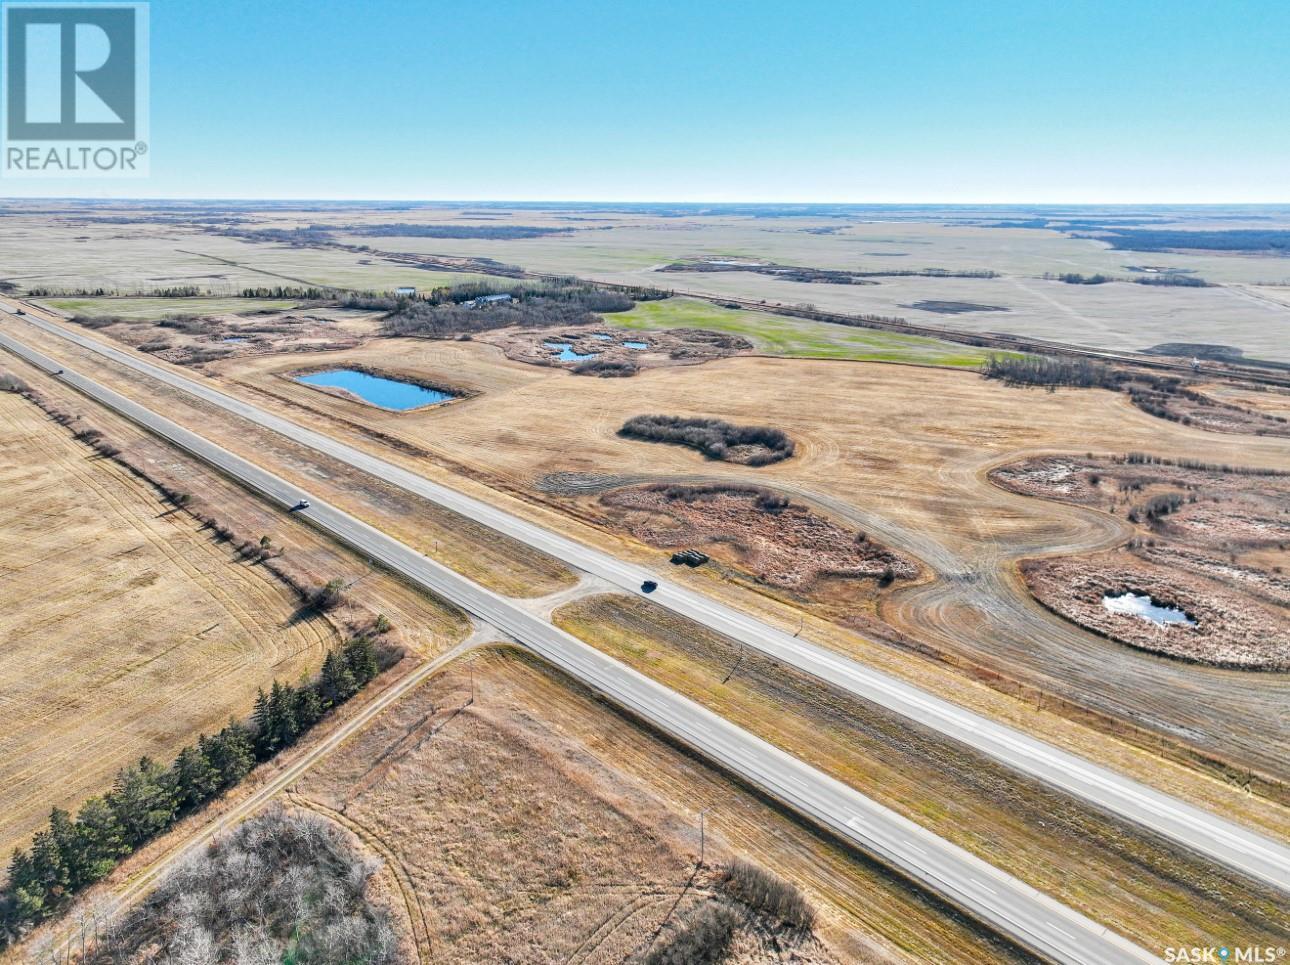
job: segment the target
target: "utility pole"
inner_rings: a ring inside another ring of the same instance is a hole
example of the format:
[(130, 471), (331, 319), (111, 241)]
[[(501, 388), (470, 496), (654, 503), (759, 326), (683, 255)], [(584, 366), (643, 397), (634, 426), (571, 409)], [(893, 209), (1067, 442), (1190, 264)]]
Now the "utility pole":
[(706, 854), (706, 815), (713, 808), (709, 807), (701, 810), (699, 814), (700, 822), (700, 856), (698, 866), (700, 869), (704, 867)]

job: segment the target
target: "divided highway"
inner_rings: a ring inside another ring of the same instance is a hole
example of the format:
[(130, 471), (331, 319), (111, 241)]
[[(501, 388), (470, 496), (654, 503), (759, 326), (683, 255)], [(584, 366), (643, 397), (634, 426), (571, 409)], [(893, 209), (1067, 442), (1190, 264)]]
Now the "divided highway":
[(224, 393), (205, 384), (32, 314), (36, 307), (24, 304), (26, 322), (286, 437), (483, 524), (632, 593), (639, 593), (643, 580), (656, 579), (660, 586), (648, 599), (773, 658), (951, 737), (1023, 773), (1166, 837), (1216, 861), (1290, 893), (1290, 847), (1012, 728), (928, 693), (911, 684), (772, 627), (729, 606), (662, 579), (648, 569), (621, 560), (428, 479), (406, 469)]
[[(1108, 963), (1158, 961), (1149, 953), (1091, 920), (755, 736), (522, 609), (515, 602), (486, 589), (333, 506), (315, 500), (299, 514), (359, 552), (501, 630), (577, 680), (838, 836), (867, 852), (1041, 956), (1061, 962), (1101, 965)], [(298, 487), (1, 333), (0, 345), (202, 460), (282, 506), (293, 507), (307, 495)]]

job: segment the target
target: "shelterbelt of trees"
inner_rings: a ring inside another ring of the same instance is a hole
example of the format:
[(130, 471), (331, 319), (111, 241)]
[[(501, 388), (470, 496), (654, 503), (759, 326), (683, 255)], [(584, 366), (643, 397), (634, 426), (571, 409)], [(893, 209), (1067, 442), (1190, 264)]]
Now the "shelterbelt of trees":
[(381, 671), (371, 639), (359, 635), (327, 655), (316, 680), (300, 686), (274, 681), (269, 691), (259, 690), (251, 722), (232, 721), (215, 735), (201, 735), (196, 743), (184, 748), (169, 767), (146, 757), (119, 772), (109, 793), (85, 800), (74, 819), (65, 809), (53, 808), (47, 828), (38, 833), (29, 849), (15, 849), (8, 868), (8, 879), (0, 893), (0, 949), (19, 939), (28, 929), (65, 911), (77, 893), (107, 876), (123, 859), (214, 798), (241, 782), (255, 766), (290, 746), (334, 708), (350, 699)]
[[(384, 335), (446, 338), (510, 327), (547, 328), (593, 324), (603, 321), (600, 314), (629, 311), (636, 302), (668, 297), (668, 292), (652, 288), (612, 291), (593, 285), (570, 280), (566, 282), (518, 285), (503, 289), (483, 284), (465, 284), (437, 289), (423, 298), (393, 298), (385, 296), (352, 296), (340, 302), (343, 307), (366, 310), (381, 310), (387, 313), (381, 323)], [(509, 295), (510, 300), (479, 304), (475, 299), (496, 294)]]

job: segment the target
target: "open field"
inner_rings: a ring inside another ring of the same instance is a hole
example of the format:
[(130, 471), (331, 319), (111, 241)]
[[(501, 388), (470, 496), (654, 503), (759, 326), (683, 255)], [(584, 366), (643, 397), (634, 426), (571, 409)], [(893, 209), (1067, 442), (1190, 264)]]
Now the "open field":
[[(589, 226), (563, 221), (553, 208), (512, 212), (509, 220), (524, 224), (578, 226), (589, 230), (521, 240), (450, 239), (385, 236), (376, 239), (338, 232), (336, 239), (391, 250), (486, 257), (538, 270), (582, 275), (639, 274), (663, 263), (702, 258), (743, 259), (822, 268), (882, 271), (931, 268), (950, 270), (992, 270), (1008, 275), (1039, 276), (1067, 272), (1132, 277), (1131, 266), (1151, 265), (1191, 271), (1212, 281), (1250, 284), (1290, 280), (1286, 259), (1273, 255), (1234, 255), (1212, 252), (1142, 252), (1114, 250), (1097, 240), (1071, 238), (1053, 230), (977, 227), (952, 209), (839, 217), (798, 216), (766, 218), (741, 215), (687, 213), (676, 217), (606, 210)], [(472, 220), (451, 207), (399, 213), (337, 212), (278, 218), (277, 227), (296, 226), (305, 219), (320, 224), (407, 222), (427, 224), (468, 223)], [(982, 220), (1001, 215), (976, 212)]]
[(1109, 820), (1093, 810), (1016, 776), (956, 744), (735, 645), (693, 623), (672, 617), (641, 599), (605, 594), (567, 605), (556, 612), (556, 621), (569, 631), (901, 813), (1151, 950), (1166, 946), (1182, 932), (1197, 935), (1196, 944), (1224, 944), (1246, 929), (1261, 930), (1274, 945), (1290, 938), (1278, 910), (1280, 898), (1275, 889), (1266, 891), (1159, 841), (1147, 832)]
[(151, 488), (87, 448), (28, 401), (7, 393), (0, 395), (0, 429), (6, 454), (0, 534), (5, 599), (25, 602), (0, 613), (0, 680), (7, 695), (0, 730), (6, 734), (0, 777), (5, 818), (0, 836), (4, 854), (44, 820), (51, 805), (74, 806), (85, 796), (103, 790), (119, 768), (146, 754), (165, 760), (199, 732), (219, 729), (231, 713), (245, 713), (258, 685), (311, 670), (339, 637), (325, 618), (310, 614), (296, 615), (296, 596), (266, 572), (236, 562), (229, 548), (213, 543), (194, 520), (166, 505)]
[[(806, 302), (827, 311), (901, 316), (917, 324), (964, 332), (1006, 333), (1121, 351), (1139, 351), (1168, 342), (1202, 342), (1235, 346), (1253, 358), (1290, 362), (1290, 350), (1285, 349), (1290, 323), (1290, 307), (1251, 297), (1241, 287), (1164, 288), (1122, 283), (1093, 286), (1071, 285), (1032, 276), (1006, 276), (990, 279), (900, 277), (881, 280), (874, 286), (812, 284), (782, 280), (755, 274), (667, 273), (669, 287), (716, 297), (734, 297), (792, 306)], [(908, 307), (924, 299), (984, 303), (1006, 307), (1008, 312), (974, 312), (949, 316)], [(645, 279), (630, 275), (638, 285)]]
[[(983, 954), (1008, 960), (1012, 954), (863, 861), (854, 859), (700, 763), (614, 714), (585, 692), (512, 650), (473, 656), (475, 703), (462, 709), (471, 694), (471, 678), (462, 662), (409, 696), (299, 783), (290, 799), (342, 823), (384, 859), (398, 886), (409, 928), (436, 961), (543, 961), (616, 962), (648, 946), (661, 922), (684, 913), (714, 889), (708, 873), (693, 876), (698, 849), (697, 811), (709, 806), (707, 860), (711, 866), (743, 854), (803, 887), (820, 913), (819, 933), (829, 947), (781, 930), (782, 952), (805, 962), (902, 960), (954, 961)], [(734, 962), (764, 961), (769, 932), (755, 921), (738, 943)]]
[[(1264, 724), (1254, 727), (1231, 697), (1237, 691), (1247, 706), (1274, 705), (1285, 698), (1290, 683), (1274, 677), (1241, 678), (1199, 668), (1171, 667), (1078, 630), (1032, 602), (1012, 562), (1037, 553), (1098, 549), (1129, 537), (1122, 523), (1099, 513), (1042, 503), (998, 491), (983, 478), (991, 465), (1034, 450), (1083, 450), (1091, 438), (1107, 451), (1188, 452), (1202, 447), (1215, 461), (1290, 469), (1290, 449), (1284, 441), (1207, 432), (1151, 417), (1118, 395), (1101, 390), (1028, 391), (986, 382), (971, 374), (871, 365), (735, 357), (697, 367), (651, 370), (629, 380), (588, 380), (513, 364), (488, 347), (463, 342), (381, 342), (328, 358), (375, 364), (392, 352), (406, 370), (431, 379), (448, 376), (481, 392), (477, 398), (448, 410), (395, 416), (341, 401), (325, 403), (330, 414), (364, 424), (457, 465), (489, 485), (595, 519), (594, 494), (581, 498), (568, 494), (567, 473), (593, 477), (595, 488), (631, 482), (729, 480), (766, 485), (807, 501), (931, 566), (943, 579), (894, 592), (880, 607), (882, 616), (903, 632), (968, 661), (1116, 716), (1159, 723), (1209, 750), (1280, 770)], [(621, 439), (615, 433), (627, 418), (652, 411), (741, 423), (771, 422), (799, 444), (793, 459), (758, 470), (714, 463), (693, 452)], [(247, 385), (289, 400), (318, 395), (274, 375), (285, 362), (264, 357), (220, 368), (236, 389)], [(1218, 709), (1212, 712), (1175, 696), (1212, 687)], [(715, 379), (730, 387), (717, 398), (710, 391)], [(701, 571), (691, 577), (713, 586)]]
[[(253, 312), (254, 299), (159, 299), (97, 298), (72, 301), (60, 300), (42, 304), (78, 304), (83, 307), (70, 315), (81, 327), (100, 331), (121, 343), (172, 363), (195, 366), (242, 355), (326, 351), (354, 347), (373, 335), (377, 327), (377, 313), (308, 303), (296, 310), (290, 302), (260, 302), (265, 308)], [(136, 305), (136, 314), (120, 314), (115, 310), (119, 304)], [(209, 305), (212, 311), (203, 313), (202, 305)]]
[(761, 353), (780, 356), (878, 361), (954, 367), (979, 366), (988, 353), (968, 347), (920, 337), (860, 328), (855, 328), (723, 307), (691, 298), (675, 297), (667, 300), (639, 303), (629, 312), (607, 314), (605, 318), (608, 324), (632, 330), (668, 329), (677, 327), (700, 328), (730, 333), (750, 339)]
[(6, 230), (0, 233), (0, 262), (5, 265), (4, 278), (28, 288), (40, 287), (72, 291), (105, 289), (132, 292), (191, 285), (218, 294), (235, 294), (245, 288), (285, 285), (312, 285), (369, 290), (388, 290), (405, 285), (426, 289), (480, 278), (468, 272), (429, 271), (383, 261), (378, 256), (268, 244), (256, 244), (172, 225), (83, 223), (38, 217), (29, 219), (6, 219)]
[[(97, 369), (95, 374), (127, 391), (160, 391), (157, 401), (173, 419), (187, 419), (217, 442), (235, 449), (250, 445), (258, 460), (269, 460), (321, 496), (346, 503), (355, 491), (363, 494), (356, 514), (494, 590), (522, 597), (540, 596), (573, 586), (577, 577), (553, 559), (419, 498), (313, 453), (281, 436), (243, 424), (227, 422), (217, 410), (108, 364)], [(292, 417), (308, 421), (315, 418), (330, 426), (345, 425), (373, 434), (379, 451), (388, 452), (390, 445), (429, 458), (429, 452), (402, 441), (386, 429), (350, 418), (357, 409), (379, 420), (382, 415), (394, 419), (406, 416), (314, 390), (285, 377), (272, 383), (267, 405), (284, 405)], [(297, 369), (308, 356), (296, 355), (264, 358), (287, 371)], [(529, 366), (512, 364), (520, 376), (541, 371)], [(382, 367), (397, 374), (405, 367), (401, 363)], [(461, 380), (467, 389), (480, 388), (480, 382)], [(259, 403), (266, 404), (266, 396), (256, 393)], [(62, 353), (66, 342), (52, 347)], [(101, 366), (97, 360), (86, 360), (90, 365)], [(114, 370), (122, 381), (113, 383)]]
[[(471, 405), (481, 400), (476, 399), (471, 401), (471, 403), (461, 406), (462, 409), (469, 409)], [(796, 365), (804, 365), (807, 363), (792, 363)], [(720, 365), (729, 364), (727, 363), (717, 363)], [(775, 470), (773, 469), (767, 471), (772, 472)], [(741, 360), (731, 360), (734, 361), (743, 361)], [(459, 344), (458, 342), (453, 344)], [(1093, 393), (1089, 394), (1093, 396)], [(975, 383), (979, 385), (980, 383)]]
[(169, 316), (182, 314), (203, 315), (248, 314), (255, 312), (284, 311), (295, 306), (289, 301), (237, 297), (221, 298), (111, 297), (87, 298), (51, 298), (42, 300), (42, 304), (73, 315), (110, 316), (141, 320), (160, 320)]
[[(481, 390), (480, 396), (450, 411), (396, 415), (326, 397), (326, 412), (308, 402), (321, 396), (269, 375), (289, 360), (257, 359), (221, 381), (264, 405), (266, 391), (288, 404), (290, 416), (589, 542), (607, 542), (628, 559), (657, 560), (670, 579), (684, 580), (794, 629), (803, 607), (834, 621), (874, 610), (863, 597), (821, 607), (808, 600), (777, 597), (748, 579), (729, 583), (704, 570), (678, 573), (653, 550), (598, 527), (586, 509), (608, 482), (725, 479), (769, 483), (927, 563), (946, 578), (888, 595), (881, 614), (920, 641), (914, 652), (933, 654), (956, 670), (940, 669), (866, 626), (865, 637), (813, 619), (812, 637), (959, 700), (1048, 733), (1053, 740), (1122, 767), (1185, 796), (1225, 793), (1106, 745), (1084, 730), (1067, 731), (1051, 714), (1032, 715), (1020, 703), (966, 685), (962, 672), (1031, 701), (1058, 696), (1117, 721), (1113, 733), (1139, 728), (1147, 747), (1191, 747), (1210, 757), (1277, 772), (1284, 680), (1169, 666), (1078, 630), (1033, 602), (1010, 562), (1050, 546), (1096, 547), (1127, 536), (1120, 524), (1094, 513), (1004, 494), (983, 479), (988, 468), (1029, 447), (1060, 447), (1063, 440), (1097, 437), (1128, 450), (1209, 445), (1217, 458), (1282, 463), (1281, 443), (1205, 433), (1149, 417), (1118, 396), (1100, 391), (1027, 394), (967, 375), (923, 370), (917, 383), (907, 382), (897, 367), (856, 365), (847, 377), (833, 377), (835, 363), (739, 359), (715, 364), (743, 368), (738, 391), (693, 412), (741, 422), (770, 412), (800, 442), (797, 456), (781, 465), (753, 471), (707, 463), (697, 454), (618, 439), (615, 434), (625, 417), (705, 395), (683, 370), (658, 371), (613, 384), (507, 362), (495, 348), (470, 343), (413, 341), (364, 347), (335, 360), (382, 362), (381, 350), (399, 345), (399, 365), (431, 378), (448, 374)], [(334, 473), (269, 434), (241, 430), (219, 434), (234, 449), (246, 446), (307, 486), (331, 487)], [(406, 514), (382, 512), (405, 497), (351, 473), (332, 497), (385, 525), (407, 528)], [(207, 432), (220, 420), (148, 381), (94, 361), (102, 375)], [(585, 500), (564, 495), (569, 473), (598, 480)], [(58, 340), (44, 346), (74, 362), (80, 351)], [(1206, 703), (1170, 697), (1194, 688), (1214, 694)], [(478, 549), (473, 543), (455, 558), (470, 566)], [(828, 428), (818, 425), (818, 410), (838, 414)], [(574, 440), (557, 453), (547, 444), (550, 438)], [(1017, 401), (1026, 403), (1026, 424), (1016, 423)], [(420, 530), (404, 535), (430, 549)], [(981, 568), (981, 579), (964, 580), (969, 567)], [(1239, 708), (1265, 707), (1253, 717)]]
[[(790, 305), (809, 303), (835, 312), (901, 315), (917, 323), (970, 331), (1000, 331), (1121, 350), (1135, 350), (1166, 342), (1208, 342), (1234, 345), (1253, 357), (1288, 361), (1290, 261), (1277, 256), (1117, 251), (1098, 240), (1072, 238), (1047, 230), (976, 227), (928, 212), (919, 223), (873, 222), (801, 218), (607, 216), (610, 229), (513, 241), (337, 236), (342, 243), (372, 243), (383, 250), (446, 256), (486, 257), (537, 271), (565, 274), (624, 284), (650, 284), (711, 295)], [(657, 273), (661, 265), (700, 258), (737, 258), (811, 267), (874, 271), (934, 268), (950, 271), (996, 271), (998, 279), (888, 277), (866, 286), (800, 283), (749, 273)], [(1208, 289), (1159, 288), (1120, 282), (1094, 287), (1043, 280), (1044, 273), (1106, 274), (1128, 280), (1141, 265), (1180, 269), (1231, 287)], [(1009, 311), (962, 314), (952, 318), (912, 306), (923, 301), (958, 301), (1004, 307)], [(427, 211), (412, 219), (429, 223), (454, 217), (449, 212)], [(523, 212), (524, 223), (542, 223), (535, 213)], [(354, 215), (333, 216), (341, 224)]]
[[(394, 211), (335, 206), (328, 210), (242, 212), (244, 231), (332, 225), (332, 242), (375, 249), (362, 252), (238, 239), (172, 218), (154, 223), (105, 224), (74, 215), (53, 219), (14, 212), (0, 237), (0, 258), (9, 266), (7, 278), (20, 285), (128, 289), (192, 284), (222, 292), (254, 285), (290, 283), (387, 290), (401, 284), (424, 288), (482, 277), (472, 271), (429, 271), (383, 260), (379, 252), (453, 259), (482, 259), (532, 270), (632, 285), (650, 285), (791, 306), (807, 303), (838, 312), (905, 316), (909, 321), (963, 331), (1000, 331), (1112, 349), (1136, 350), (1171, 341), (1235, 345), (1251, 357), (1290, 361), (1290, 260), (1273, 255), (1214, 252), (1140, 252), (1111, 249), (1105, 242), (1042, 229), (983, 227), (970, 222), (1008, 217), (1005, 211), (920, 210), (845, 217), (774, 217), (691, 213), (677, 217), (611, 210), (574, 218), (556, 208), (494, 212), (485, 219), (448, 206)], [(659, 273), (663, 265), (706, 258), (737, 259), (816, 268), (875, 272), (925, 269), (998, 272), (995, 278), (880, 277), (865, 285), (814, 284), (749, 273)], [(500, 222), (578, 230), (516, 240), (430, 238), (345, 233), (347, 224), (496, 225)], [(1186, 272), (1224, 287), (1174, 288), (1131, 284), (1143, 267)], [(800, 354), (817, 355), (832, 340), (809, 328), (801, 346), (789, 331), (776, 336)], [(1105, 285), (1070, 285), (1042, 278), (1047, 273), (1105, 274), (1120, 280)], [(946, 316), (934, 310), (934, 302), (974, 303), (1008, 309)], [(117, 214), (146, 219), (148, 209), (127, 207)], [(896, 350), (857, 342), (851, 352)], [(1234, 227), (1215, 212), (1206, 226)]]
[(1285, 390), (1269, 389), (1265, 391), (1255, 391), (1242, 387), (1225, 385), (1203, 386), (1200, 391), (1221, 402), (1237, 405), (1275, 417), (1290, 418), (1290, 393)]
[[(0, 615), (0, 673), (7, 695), (1, 730), (7, 735), (0, 764), (6, 819), (0, 827), (0, 845), (6, 852), (42, 823), (52, 805), (73, 809), (84, 797), (104, 791), (118, 769), (145, 754), (165, 762), (200, 732), (217, 730), (233, 715), (247, 714), (257, 687), (315, 672), (326, 650), (340, 639), (332, 620), (300, 607), (298, 595), (264, 568), (247, 563), (192, 516), (163, 500), (155, 487), (90, 449), (33, 404), (9, 392), (0, 395), (0, 425), (6, 454), (0, 547), (6, 598), (25, 602)], [(30, 368), (6, 359), (6, 367), (97, 428), (132, 458), (200, 497), (204, 506), (238, 531), (269, 535), (299, 572), (364, 581), (363, 600), (397, 624), (400, 643), (415, 651), (433, 653), (466, 633), (462, 618), (369, 568), (298, 524), (252, 501), (234, 486), (76, 396), (67, 396)], [(59, 673), (35, 673), (32, 668), (52, 666)]]

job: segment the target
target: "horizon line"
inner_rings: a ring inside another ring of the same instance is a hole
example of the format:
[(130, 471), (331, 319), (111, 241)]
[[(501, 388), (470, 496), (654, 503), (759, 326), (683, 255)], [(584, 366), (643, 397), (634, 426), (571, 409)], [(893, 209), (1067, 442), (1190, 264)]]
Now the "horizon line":
[(1290, 207), (1290, 200), (1244, 201), (1229, 200), (1181, 201), (1063, 201), (1046, 200), (981, 201), (883, 201), (739, 199), (735, 200), (600, 198), (442, 198), (327, 196), (217, 196), (211, 195), (99, 196), (70, 195), (36, 195), (0, 198), (0, 204), (35, 202), (189, 202), (234, 203), (275, 202), (310, 203), (458, 205), (469, 204), (503, 206), (548, 204), (553, 205), (651, 205), (702, 206), (891, 207)]

